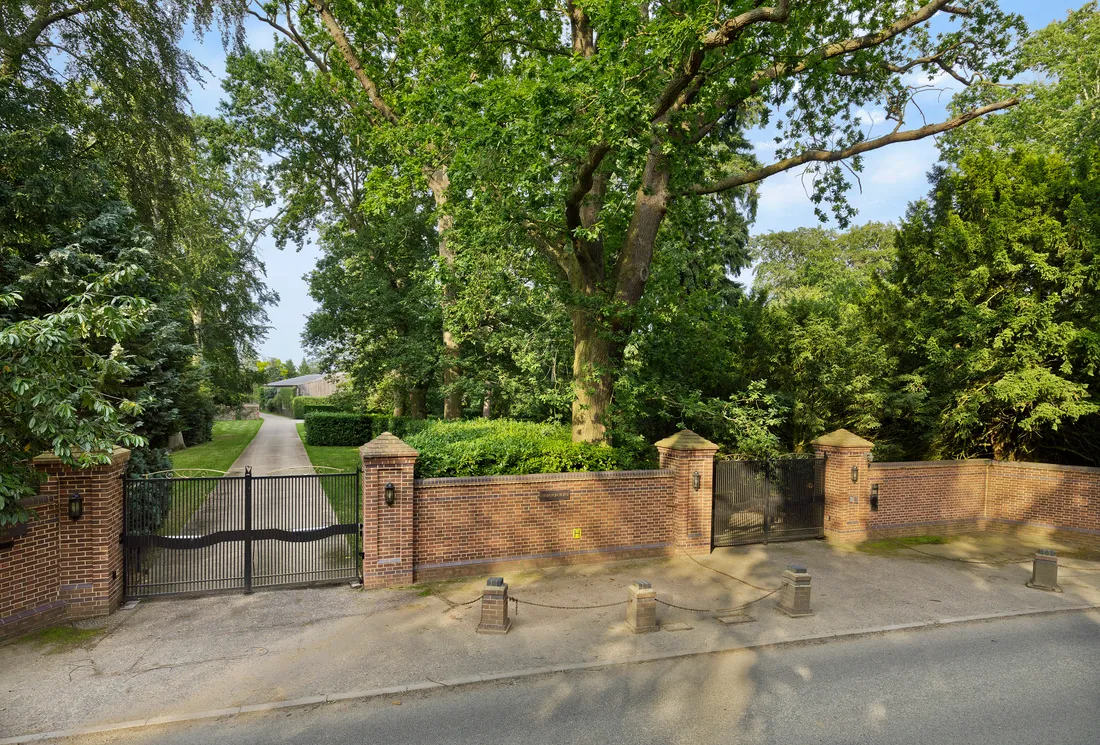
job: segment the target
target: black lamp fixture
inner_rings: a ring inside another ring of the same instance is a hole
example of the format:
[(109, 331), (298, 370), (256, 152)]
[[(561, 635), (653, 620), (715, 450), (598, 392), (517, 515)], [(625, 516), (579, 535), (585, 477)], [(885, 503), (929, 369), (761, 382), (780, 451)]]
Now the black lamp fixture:
[(386, 483), (384, 490), (384, 494), (385, 504), (392, 507), (395, 503), (395, 495), (396, 491), (393, 483)]
[(70, 496), (68, 502), (68, 512), (70, 519), (75, 521), (80, 519), (83, 514), (83, 496), (78, 492), (73, 492)]
[(701, 476), (699, 472), (695, 471), (692, 476), (692, 486), (694, 490), (699, 490), (701, 486)]
[(859, 470), (858, 466), (852, 466), (851, 471), (851, 479), (853, 483), (858, 482), (859, 478)]

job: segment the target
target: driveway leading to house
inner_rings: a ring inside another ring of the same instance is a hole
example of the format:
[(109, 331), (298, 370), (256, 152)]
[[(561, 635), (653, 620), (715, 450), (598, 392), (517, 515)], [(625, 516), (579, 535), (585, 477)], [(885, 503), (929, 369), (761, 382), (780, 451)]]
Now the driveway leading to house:
[(234, 475), (243, 475), (246, 466), (251, 466), (253, 476), (313, 473), (312, 466), (297, 432), (294, 420), (288, 417), (262, 413), (263, 425), (257, 435), (234, 463), (230, 473)]
[[(318, 479), (312, 477), (314, 471), (292, 419), (263, 413), (263, 426), (226, 474), (234, 478), (219, 482), (179, 533), (194, 536), (244, 528), (245, 494), (243, 476), (247, 467), (252, 466), (252, 529), (302, 530), (330, 526), (339, 521)], [(198, 549), (159, 551), (145, 569), (144, 581), (160, 592), (231, 589), (243, 586), (244, 541), (229, 541)], [(341, 578), (346, 575), (351, 544), (343, 535), (302, 543), (267, 540), (253, 541), (253, 587)], [(194, 482), (176, 489), (202, 486)]]

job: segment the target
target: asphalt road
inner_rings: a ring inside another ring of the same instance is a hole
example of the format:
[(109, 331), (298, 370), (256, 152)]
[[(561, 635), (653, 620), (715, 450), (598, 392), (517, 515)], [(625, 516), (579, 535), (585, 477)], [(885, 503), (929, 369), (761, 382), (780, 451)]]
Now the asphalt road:
[(554, 743), (700, 743), (800, 743), (994, 744), (1095, 745), (1100, 741), (1100, 613), (1072, 613), (972, 624), (752, 652), (725, 654), (556, 675), (385, 699), (344, 703), (81, 738), (80, 743), (148, 743), (183, 745), (212, 743), (390, 743), (507, 743), (511, 745)]

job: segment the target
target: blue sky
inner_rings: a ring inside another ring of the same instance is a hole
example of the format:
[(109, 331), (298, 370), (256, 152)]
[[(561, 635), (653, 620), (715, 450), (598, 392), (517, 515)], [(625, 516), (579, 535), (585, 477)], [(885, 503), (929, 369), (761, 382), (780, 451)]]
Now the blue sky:
[[(909, 203), (925, 195), (928, 187), (925, 175), (939, 157), (933, 140), (895, 145), (868, 155), (861, 175), (862, 189), (853, 188), (848, 200), (858, 209), (857, 221), (896, 221), (902, 217)], [(269, 284), (280, 296), (279, 305), (269, 309), (272, 329), (259, 351), (263, 357), (292, 358), (299, 361), (305, 356), (300, 341), (306, 315), (315, 308), (303, 276), (315, 265), (319, 255), (315, 247), (309, 246), (298, 252), (278, 250), (270, 239), (260, 243)], [(763, 233), (819, 224), (799, 173), (791, 172), (773, 177), (761, 184), (759, 213), (752, 232)], [(196, 113), (215, 115), (222, 96), (220, 82), (224, 74), (225, 54), (218, 33), (212, 32), (200, 39), (188, 34), (184, 44), (210, 71), (204, 83), (192, 85), (191, 102)], [(1067, 11), (1081, 5), (1076, 3), (1003, 0), (1002, 7), (1023, 14), (1031, 29), (1037, 29), (1052, 21), (1064, 18)], [(929, 91), (919, 101), (930, 121), (943, 119), (945, 105), (950, 94)], [(271, 46), (271, 32), (255, 21), (248, 28), (249, 43), (258, 47)], [(752, 137), (761, 159), (767, 159), (774, 144), (768, 132), (757, 132)], [(872, 124), (878, 112), (870, 111), (867, 118), (870, 134), (886, 133), (888, 124)]]

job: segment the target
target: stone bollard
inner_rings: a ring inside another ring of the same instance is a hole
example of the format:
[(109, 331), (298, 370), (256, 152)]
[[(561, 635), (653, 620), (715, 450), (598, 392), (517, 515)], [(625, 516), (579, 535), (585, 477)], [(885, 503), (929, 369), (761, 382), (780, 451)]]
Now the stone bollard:
[(635, 580), (630, 584), (627, 608), (627, 627), (636, 634), (658, 631), (656, 616), (656, 594), (648, 580)]
[(481, 607), (481, 620), (476, 631), (483, 634), (506, 634), (510, 630), (511, 621), (508, 615), (508, 586), (502, 577), (489, 577), (483, 591)]
[(778, 609), (791, 617), (803, 617), (813, 615), (810, 607), (811, 589), (811, 577), (805, 567), (794, 565), (789, 565), (783, 574), (782, 579), (783, 583), (778, 604)]
[(1060, 592), (1062, 591), (1058, 584), (1058, 559), (1055, 551), (1050, 549), (1041, 549), (1036, 552), (1033, 561), (1033, 571), (1031, 580), (1026, 583), (1028, 587), (1049, 591)]

